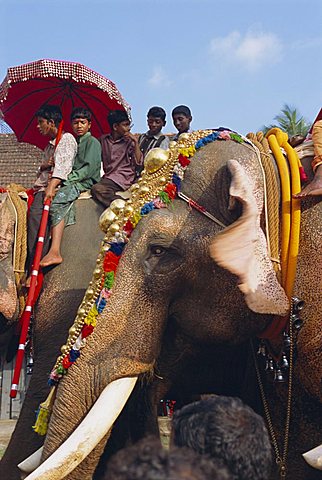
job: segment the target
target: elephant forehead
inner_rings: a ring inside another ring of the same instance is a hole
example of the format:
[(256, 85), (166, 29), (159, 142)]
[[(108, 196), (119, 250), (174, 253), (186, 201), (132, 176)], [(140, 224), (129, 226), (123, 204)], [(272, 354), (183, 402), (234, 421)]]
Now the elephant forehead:
[(189, 209), (184, 206), (186, 205), (181, 205), (176, 203), (169, 206), (171, 207), (153, 211), (139, 223), (138, 227), (135, 232), (137, 235), (146, 237), (147, 236), (162, 234), (171, 237), (176, 236), (188, 225)]

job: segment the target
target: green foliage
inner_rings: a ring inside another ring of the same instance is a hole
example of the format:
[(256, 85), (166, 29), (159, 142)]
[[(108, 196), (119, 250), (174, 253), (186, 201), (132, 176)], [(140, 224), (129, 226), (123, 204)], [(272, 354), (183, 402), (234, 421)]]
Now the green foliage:
[(280, 114), (274, 117), (275, 123), (268, 126), (264, 125), (261, 129), (265, 135), (269, 129), (277, 127), (288, 133), (289, 137), (297, 135), (306, 136), (310, 128), (311, 124), (306, 121), (303, 116), (302, 117), (297, 109), (285, 104)]

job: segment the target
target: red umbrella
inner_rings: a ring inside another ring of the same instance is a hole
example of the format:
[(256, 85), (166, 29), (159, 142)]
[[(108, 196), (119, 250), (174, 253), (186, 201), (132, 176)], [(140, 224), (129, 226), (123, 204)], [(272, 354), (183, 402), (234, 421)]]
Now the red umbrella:
[(107, 115), (112, 110), (126, 110), (130, 115), (130, 107), (123, 98), (113, 82), (94, 71), (79, 63), (53, 60), (38, 60), (38, 61), (7, 69), (7, 74), (0, 87), (0, 111), (5, 121), (12, 129), (17, 137), (18, 141), (30, 143), (43, 149), (48, 143), (48, 139), (42, 136), (36, 127), (37, 123), (35, 113), (45, 103), (59, 105), (62, 109), (64, 120), (64, 131), (71, 131), (70, 114), (73, 107), (88, 107), (92, 112), (92, 134), (97, 137), (105, 133), (109, 133), (110, 129), (107, 120)]

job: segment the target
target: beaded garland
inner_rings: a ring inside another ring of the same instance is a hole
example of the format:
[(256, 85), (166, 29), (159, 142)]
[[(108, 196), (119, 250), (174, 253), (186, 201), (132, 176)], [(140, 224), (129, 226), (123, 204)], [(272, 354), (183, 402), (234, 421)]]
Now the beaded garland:
[(119, 260), (131, 234), (142, 217), (146, 215), (152, 210), (166, 207), (173, 201), (180, 189), (181, 182), (184, 177), (184, 173), (196, 151), (207, 144), (217, 140), (232, 140), (240, 143), (244, 142), (244, 138), (232, 131), (221, 129), (219, 130), (203, 130), (181, 135), (178, 142), (171, 142), (167, 160), (158, 168), (149, 166), (149, 162), (146, 158), (145, 168), (138, 182), (131, 187), (131, 198), (122, 205), (112, 202), (107, 215), (107, 231), (99, 252), (93, 276), (79, 309), (73, 325), (69, 330), (69, 336), (66, 344), (61, 347), (61, 354), (58, 358), (49, 378), (49, 385), (55, 386), (66, 373), (72, 364), (79, 358), (81, 349), (85, 346), (87, 337), (92, 333), (96, 325), (98, 315), (102, 313), (110, 296)]

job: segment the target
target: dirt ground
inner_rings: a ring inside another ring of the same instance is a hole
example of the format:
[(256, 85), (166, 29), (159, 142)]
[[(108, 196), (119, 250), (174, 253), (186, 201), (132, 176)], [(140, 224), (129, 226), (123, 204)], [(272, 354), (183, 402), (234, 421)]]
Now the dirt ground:
[[(8, 444), (16, 423), (16, 420), (0, 420), (0, 458), (2, 457), (6, 448)], [(169, 448), (170, 438), (171, 420), (167, 417), (159, 417), (158, 419), (160, 434), (161, 442), (164, 448)]]
[(16, 420), (0, 420), (0, 458), (1, 458), (4, 452), (6, 447), (8, 444), (16, 423)]

